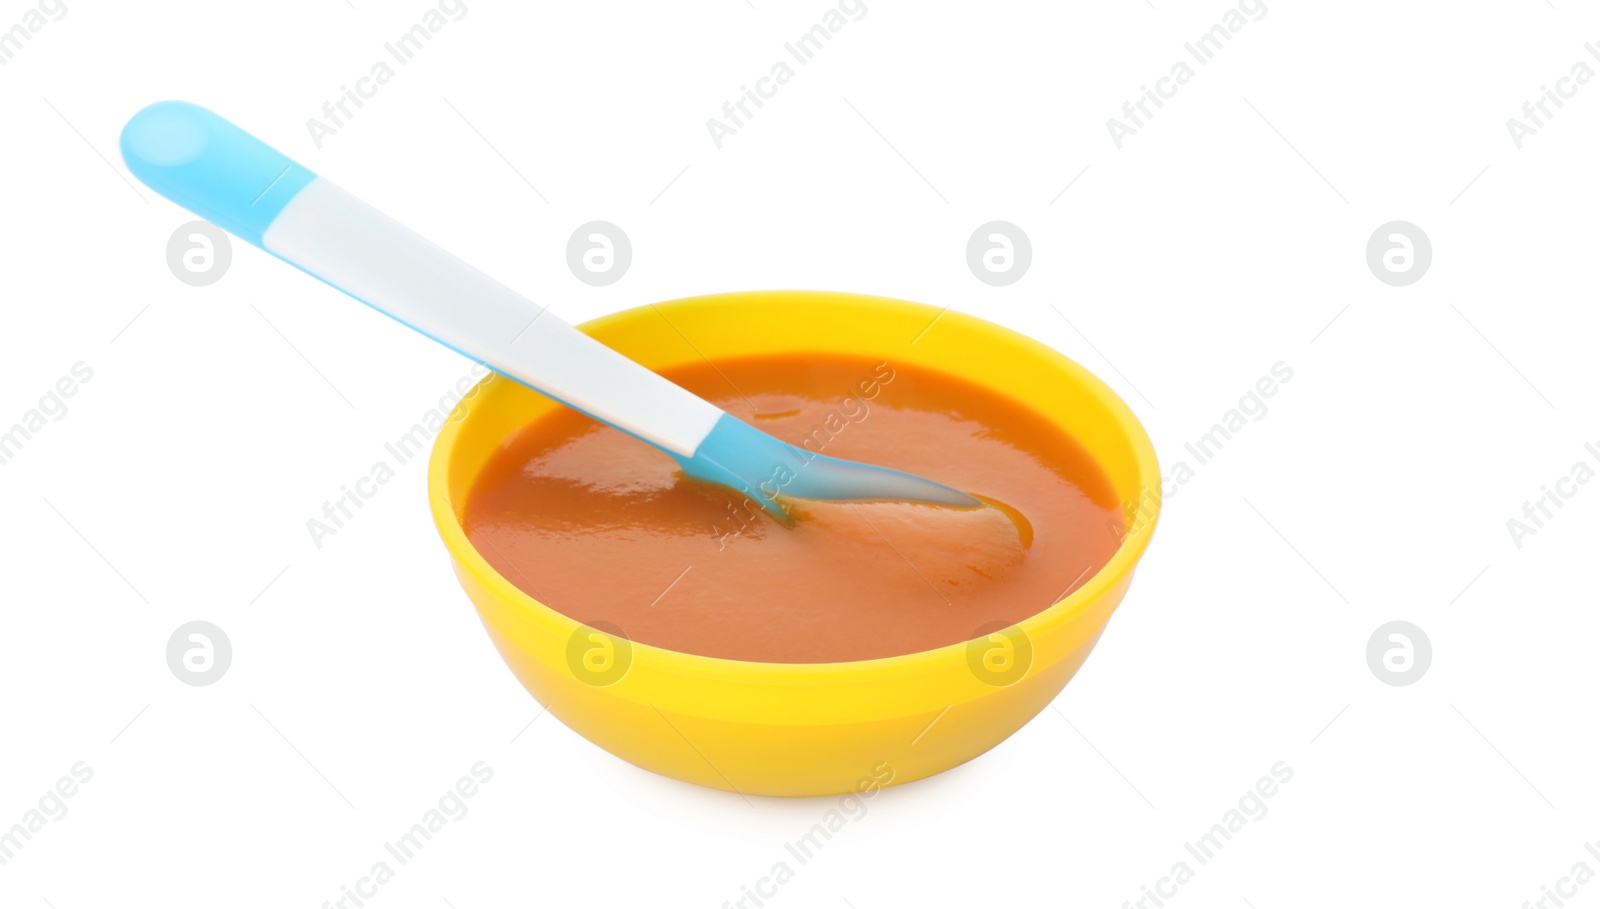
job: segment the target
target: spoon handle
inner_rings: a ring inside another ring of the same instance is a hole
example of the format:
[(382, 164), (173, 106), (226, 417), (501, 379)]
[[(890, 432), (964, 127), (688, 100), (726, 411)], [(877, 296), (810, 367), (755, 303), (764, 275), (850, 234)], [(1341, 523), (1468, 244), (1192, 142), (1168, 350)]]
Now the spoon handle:
[(121, 152), (134, 175), (164, 197), (454, 350), (548, 396), (682, 458), (690, 458), (725, 412), (582, 333), (561, 319), (208, 110), (187, 102), (165, 101), (151, 105), (132, 117), (122, 133)]

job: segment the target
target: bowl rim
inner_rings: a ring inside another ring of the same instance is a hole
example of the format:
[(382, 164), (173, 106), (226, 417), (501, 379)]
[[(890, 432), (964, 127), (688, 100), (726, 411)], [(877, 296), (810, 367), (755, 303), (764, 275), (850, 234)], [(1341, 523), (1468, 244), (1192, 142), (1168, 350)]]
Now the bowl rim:
[[(1128, 580), (1147, 548), (1161, 514), (1160, 463), (1146, 430), (1126, 402), (1097, 376), (1061, 352), (1015, 330), (951, 309), (886, 297), (827, 290), (757, 290), (696, 295), (619, 310), (576, 325), (581, 332), (592, 333), (648, 313), (657, 315), (690, 308), (737, 305), (782, 298), (795, 302), (884, 308), (960, 324), (967, 330), (994, 335), (1045, 356), (1068, 373), (1111, 413), (1133, 451), (1140, 491), (1139, 507), (1148, 507), (1149, 515), (1134, 532), (1126, 534), (1108, 562), (1064, 598), (1012, 625), (1028, 639), (1035, 640), (1048, 631), (1066, 626), (1111, 588)], [(792, 663), (740, 660), (689, 653), (629, 640), (634, 668), (645, 659), (657, 670), (701, 677), (711, 676), (781, 682), (802, 679), (809, 683), (859, 678), (863, 671), (890, 678), (921, 675), (946, 669), (952, 659), (964, 663), (969, 640), (906, 654), (852, 661)], [(449, 499), (449, 464), (472, 406), (481, 392), (498, 383), (515, 382), (492, 371), (461, 397), (435, 438), (428, 466), (427, 490), (434, 523), (454, 563), (500, 599), (546, 623), (555, 623), (568, 635), (584, 625), (521, 590), (493, 568), (470, 541)]]

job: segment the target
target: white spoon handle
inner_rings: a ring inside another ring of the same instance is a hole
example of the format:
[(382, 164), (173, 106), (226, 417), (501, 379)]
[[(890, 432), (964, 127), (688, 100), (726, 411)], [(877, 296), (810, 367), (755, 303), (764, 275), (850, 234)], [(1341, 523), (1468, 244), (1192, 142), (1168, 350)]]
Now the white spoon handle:
[(432, 338), (574, 408), (684, 457), (691, 457), (723, 411), (585, 335), (554, 315), (386, 216), (324, 178), (317, 177), (291, 199), (264, 233), (261, 247)]

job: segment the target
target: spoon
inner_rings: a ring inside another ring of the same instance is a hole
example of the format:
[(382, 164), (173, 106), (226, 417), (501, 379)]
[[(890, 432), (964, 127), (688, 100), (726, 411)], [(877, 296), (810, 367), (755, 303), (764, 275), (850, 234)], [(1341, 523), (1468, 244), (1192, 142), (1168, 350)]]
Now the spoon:
[(516, 381), (656, 447), (676, 459), (687, 476), (740, 491), (786, 525), (794, 521), (779, 496), (826, 500), (904, 500), (967, 508), (982, 507), (983, 501), (940, 483), (897, 470), (819, 455), (770, 436), (604, 345), (295, 162), (213, 112), (188, 102), (162, 101), (135, 113), (121, 134), (121, 152), (131, 172), (160, 195), (448, 347)]

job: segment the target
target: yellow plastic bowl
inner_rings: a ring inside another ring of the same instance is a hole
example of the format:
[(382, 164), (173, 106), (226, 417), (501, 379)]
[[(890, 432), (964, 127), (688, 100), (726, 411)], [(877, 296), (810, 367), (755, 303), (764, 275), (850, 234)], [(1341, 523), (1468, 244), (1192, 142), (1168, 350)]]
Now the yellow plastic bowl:
[(624, 311), (586, 324), (581, 330), (637, 361), (657, 370), (719, 358), (814, 352), (848, 355), (951, 372), (1024, 403), (1080, 440), (1107, 473), (1121, 501), (1135, 506), (1130, 531), (1107, 565), (1063, 600), (1014, 626), (970, 642), (892, 658), (829, 664), (757, 663), (691, 655), (622, 640), (589, 628), (535, 600), (492, 569), (468, 540), (458, 516), (474, 481), (492, 454), (520, 427), (560, 405), (495, 374), (462, 401), (435, 442), (428, 479), (433, 514), (459, 578), (499, 652), (530, 693), (558, 719), (610, 753), (643, 768), (684, 781), (748, 795), (805, 796), (839, 794), (927, 777), (966, 762), (1002, 742), (1051, 702), (1083, 663), (1127, 589), (1154, 527), (1160, 488), (1156, 453), (1134, 414), (1108, 387), (1075, 362), (1022, 335), (966, 315), (890, 299), (826, 292), (754, 292), (692, 298)]

